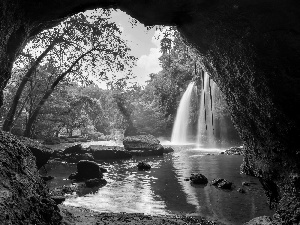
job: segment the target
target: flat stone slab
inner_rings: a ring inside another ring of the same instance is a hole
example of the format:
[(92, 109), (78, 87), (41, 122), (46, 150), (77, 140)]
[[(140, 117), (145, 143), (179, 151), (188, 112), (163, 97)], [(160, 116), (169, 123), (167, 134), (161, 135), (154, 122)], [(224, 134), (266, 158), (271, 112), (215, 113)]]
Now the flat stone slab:
[(130, 151), (131, 150), (155, 150), (163, 146), (160, 145), (160, 141), (157, 139), (152, 135), (138, 135), (136, 136), (129, 136), (124, 138), (123, 143), (125, 149)]

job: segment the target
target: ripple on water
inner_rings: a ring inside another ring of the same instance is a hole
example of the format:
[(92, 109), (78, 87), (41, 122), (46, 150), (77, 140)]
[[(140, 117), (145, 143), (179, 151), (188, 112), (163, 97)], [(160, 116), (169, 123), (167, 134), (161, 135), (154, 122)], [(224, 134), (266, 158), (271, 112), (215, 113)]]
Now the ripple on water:
[[(176, 213), (205, 216), (205, 217), (219, 220), (229, 224), (241, 224), (256, 216), (265, 215), (270, 215), (273, 213), (268, 208), (267, 200), (257, 179), (239, 173), (239, 168), (242, 161), (242, 156), (231, 156), (217, 155), (221, 150), (194, 149), (190, 145), (183, 148), (179, 146), (172, 146), (176, 151), (163, 157), (138, 157), (127, 160), (109, 161), (98, 161), (100, 165), (108, 170), (103, 177), (109, 182), (105, 186), (95, 190), (87, 189), (85, 195), (67, 199), (64, 204), (76, 206), (80, 206), (103, 212), (128, 212), (152, 214), (169, 214)], [(203, 173), (210, 181), (217, 177), (221, 177), (233, 182), (235, 186), (234, 191), (222, 191), (209, 184), (200, 186), (192, 186), (185, 178), (189, 177), (191, 173)], [(48, 174), (57, 177), (48, 184), (54, 186), (70, 183), (70, 181), (63, 180), (76, 170), (76, 165), (54, 163), (47, 165)], [(139, 161), (145, 161), (151, 165), (151, 170), (147, 171), (139, 171), (136, 166)], [(250, 187), (242, 187), (247, 191), (243, 195), (235, 190), (242, 185), (243, 180), (251, 183)]]

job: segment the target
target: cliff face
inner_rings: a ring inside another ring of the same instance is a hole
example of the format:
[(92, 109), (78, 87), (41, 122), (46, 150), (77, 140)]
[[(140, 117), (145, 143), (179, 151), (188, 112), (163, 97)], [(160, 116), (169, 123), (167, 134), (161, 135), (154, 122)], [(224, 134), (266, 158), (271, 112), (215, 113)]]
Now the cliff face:
[(54, 201), (49, 198), (46, 186), (41, 179), (36, 168), (35, 158), (32, 156), (30, 151), (19, 141), (12, 135), (4, 132), (0, 132), (0, 155), (1, 153), (0, 162), (0, 224), (58, 224), (61, 219), (58, 208), (54, 202)]
[(159, 1), (151, 0), (147, 1), (139, 0), (62, 0), (58, 1), (34, 0), (29, 3), (16, 0), (3, 0), (0, 4), (0, 69), (1, 77), (0, 94), (5, 86), (8, 79), (13, 59), (26, 41), (35, 33), (39, 32), (45, 27), (53, 25), (63, 17), (87, 8), (104, 7), (112, 6), (116, 8), (120, 8), (147, 25), (161, 24), (170, 25), (176, 25), (189, 42), (197, 48), (201, 57), (202, 67), (206, 70), (224, 93), (230, 107), (232, 117), (241, 137), (247, 146), (246, 159), (248, 172), (260, 177), (266, 188), (272, 201), (278, 205), (278, 221), (283, 220), (282, 223), (300, 222), (299, 194), (300, 182), (300, 157), (298, 144), (300, 123), (300, 115), (296, 109), (300, 102), (300, 63), (300, 2), (293, 0), (246, 0), (242, 1), (232, 0), (171, 0)]

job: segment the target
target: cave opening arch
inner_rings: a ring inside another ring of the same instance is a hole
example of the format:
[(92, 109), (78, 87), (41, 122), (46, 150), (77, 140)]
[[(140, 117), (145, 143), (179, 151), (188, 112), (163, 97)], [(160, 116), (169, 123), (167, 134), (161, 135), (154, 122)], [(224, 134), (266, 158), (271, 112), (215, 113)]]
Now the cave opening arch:
[[(16, 0), (3, 0), (0, 4), (1, 12), (0, 33), (0, 71), (1, 75), (0, 86), (1, 94), (9, 79), (13, 61), (24, 45), (32, 36), (44, 29), (54, 25), (65, 17), (84, 10), (100, 7), (108, 7), (119, 8), (146, 25), (176, 25), (187, 41), (198, 49), (202, 62), (202, 66), (206, 70), (224, 93), (230, 109), (233, 121), (246, 145), (245, 170), (261, 178), (271, 195), (276, 197), (280, 217), (286, 220), (300, 222), (300, 212), (296, 203), (299, 202), (300, 174), (300, 156), (298, 148), (300, 121), (300, 116), (295, 107), (300, 104), (300, 96), (299, 92), (300, 58), (300, 3), (292, 0), (285, 1), (281, 0), (272, 1), (266, 0), (245, 1), (241, 2), (230, 0), (221, 1), (195, 0), (183, 1), (168, 0), (164, 1), (114, 0), (80, 0), (40, 1), (34, 0), (29, 3)], [(288, 209), (287, 202), (295, 203), (293, 209)]]

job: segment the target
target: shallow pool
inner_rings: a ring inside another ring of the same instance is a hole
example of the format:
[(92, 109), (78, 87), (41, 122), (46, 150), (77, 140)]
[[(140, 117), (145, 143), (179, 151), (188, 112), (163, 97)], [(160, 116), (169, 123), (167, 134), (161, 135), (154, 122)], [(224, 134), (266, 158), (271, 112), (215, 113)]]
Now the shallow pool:
[[(110, 161), (97, 161), (100, 165), (109, 171), (103, 176), (108, 182), (106, 186), (94, 189), (88, 188), (84, 188), (76, 195), (67, 199), (63, 204), (84, 207), (103, 212), (134, 212), (150, 214), (180, 214), (198, 216), (203, 216), (207, 218), (219, 221), (226, 224), (241, 224), (248, 221), (254, 217), (264, 215), (272, 215), (273, 213), (268, 207), (267, 200), (258, 179), (248, 176), (240, 174), (239, 169), (242, 160), (242, 156), (232, 155), (234, 156), (219, 155), (220, 149), (209, 149), (207, 148), (195, 149), (190, 145), (186, 146), (173, 146), (174, 152), (163, 156), (149, 157), (136, 157), (128, 160)], [(76, 171), (76, 165), (57, 162), (52, 162), (46, 166), (49, 175), (55, 176), (55, 179), (47, 183), (52, 187), (58, 186), (71, 183), (66, 179), (71, 173)], [(219, 177), (224, 178), (234, 183), (234, 189), (231, 191), (221, 190), (209, 184), (205, 185), (191, 185), (189, 181), (185, 181), (192, 173), (201, 173), (207, 177), (209, 181)], [(152, 166), (151, 171), (138, 171), (136, 166), (138, 161), (145, 161)], [(244, 194), (237, 192), (237, 188), (242, 187), (243, 181), (249, 182), (251, 186), (243, 187), (247, 191)]]

